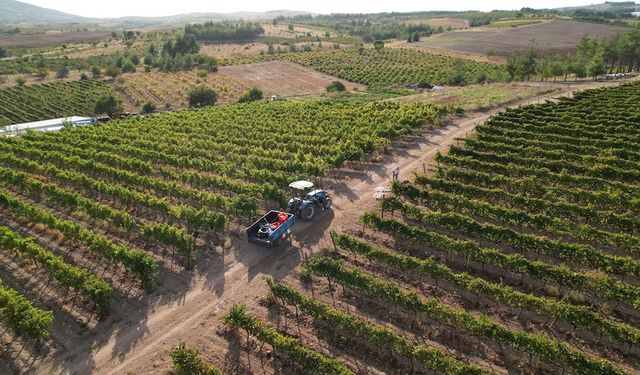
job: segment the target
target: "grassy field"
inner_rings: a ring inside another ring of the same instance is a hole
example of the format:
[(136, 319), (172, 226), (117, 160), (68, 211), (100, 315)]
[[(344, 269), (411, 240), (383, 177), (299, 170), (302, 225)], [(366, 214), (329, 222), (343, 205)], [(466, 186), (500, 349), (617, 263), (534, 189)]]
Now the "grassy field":
[(444, 91), (427, 92), (390, 99), (390, 100), (405, 103), (419, 101), (439, 105), (445, 105), (447, 104), (461, 107), (466, 111), (471, 111), (489, 109), (499, 105), (513, 101), (527, 98), (553, 92), (558, 90), (557, 88), (543, 85), (532, 85), (509, 83), (494, 83), (482, 85), (474, 85), (463, 87), (447, 87)]

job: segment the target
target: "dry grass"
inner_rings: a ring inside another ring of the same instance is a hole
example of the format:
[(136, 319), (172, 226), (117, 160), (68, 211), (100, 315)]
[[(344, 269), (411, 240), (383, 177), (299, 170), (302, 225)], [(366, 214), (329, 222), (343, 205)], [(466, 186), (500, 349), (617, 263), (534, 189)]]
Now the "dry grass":
[(146, 102), (154, 102), (159, 110), (166, 107), (173, 108), (182, 108), (187, 106), (187, 96), (190, 89), (197, 84), (204, 83), (210, 86), (218, 93), (218, 103), (227, 103), (237, 100), (241, 94), (250, 87), (240, 81), (222, 72), (208, 73), (206, 77), (198, 77), (196, 71), (171, 73), (156, 71), (148, 73), (136, 73), (122, 75), (118, 81), (111, 83), (112, 88), (124, 98), (125, 110), (131, 112), (139, 112)]
[(288, 61), (271, 61), (267, 62), (223, 67), (219, 70), (250, 87), (258, 87), (264, 91), (265, 95), (290, 96), (296, 96), (323, 93), (327, 85), (334, 81), (341, 81), (350, 91), (356, 88), (363, 90), (366, 86), (349, 82)]
[(449, 28), (454, 29), (463, 29), (469, 27), (469, 21), (464, 19), (450, 18), (429, 18), (425, 19), (414, 19), (406, 21), (407, 24), (427, 24), (433, 27), (437, 27), (441, 26), (445, 30)]
[(66, 43), (88, 41), (106, 39), (111, 33), (107, 31), (87, 31), (85, 32), (66, 32), (38, 34), (27, 34), (21, 35), (0, 37), (0, 45), (7, 47), (22, 47), (26, 48), (33, 47), (46, 47)]

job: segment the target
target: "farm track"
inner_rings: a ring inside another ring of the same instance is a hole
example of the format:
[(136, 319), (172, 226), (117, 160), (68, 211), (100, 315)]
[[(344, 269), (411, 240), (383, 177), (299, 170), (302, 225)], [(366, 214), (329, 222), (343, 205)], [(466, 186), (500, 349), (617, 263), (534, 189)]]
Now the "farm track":
[[(454, 119), (445, 126), (425, 133), (423, 137), (411, 137), (404, 147), (389, 148), (390, 155), (380, 164), (367, 164), (363, 171), (341, 170), (342, 179), (325, 178), (323, 185), (334, 196), (334, 210), (320, 215), (312, 224), (299, 224), (292, 234), (291, 244), (286, 243), (275, 253), (269, 250), (249, 246), (244, 240), (236, 241), (236, 247), (224, 250), (220, 247), (213, 253), (205, 253), (192, 275), (183, 273), (162, 278), (159, 287), (167, 297), (154, 293), (141, 299), (142, 306), (125, 306), (121, 309), (116, 309), (94, 334), (68, 339), (53, 357), (39, 364), (37, 373), (118, 374), (129, 372), (137, 374), (156, 374), (169, 367), (169, 360), (166, 351), (181, 341), (197, 343), (207, 338), (206, 353), (212, 353), (219, 360), (222, 352), (234, 352), (227, 340), (215, 334), (215, 327), (220, 324), (220, 318), (233, 304), (240, 303), (252, 306), (268, 291), (261, 275), (269, 275), (278, 280), (296, 276), (292, 271), (308, 256), (317, 253), (330, 243), (328, 229), (346, 231), (359, 228), (358, 218), (363, 212), (377, 208), (375, 196), (378, 188), (388, 186), (391, 168), (400, 167), (400, 180), (410, 179), (413, 171), (425, 169), (437, 151), (443, 152), (459, 138), (470, 134), (476, 126), (501, 109), (483, 113), (474, 113), (467, 117)], [(510, 107), (571, 95), (572, 90), (598, 87), (608, 84), (595, 82), (565, 87), (561, 92), (512, 103)]]

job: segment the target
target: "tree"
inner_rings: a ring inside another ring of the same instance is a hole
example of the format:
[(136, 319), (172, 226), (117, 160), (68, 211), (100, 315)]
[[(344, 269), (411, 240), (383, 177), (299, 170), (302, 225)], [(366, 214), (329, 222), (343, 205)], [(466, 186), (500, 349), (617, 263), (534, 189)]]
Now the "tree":
[(326, 88), (325, 88), (327, 92), (341, 92), (346, 91), (346, 87), (345, 86), (342, 82), (338, 81), (333, 81), (333, 82), (326, 86)]
[(45, 68), (38, 68), (36, 71), (35, 75), (41, 80), (45, 79), (49, 74), (49, 70)]
[(199, 84), (194, 87), (188, 94), (188, 100), (190, 107), (195, 107), (197, 108), (207, 106), (214, 105), (217, 99), (217, 93), (213, 89), (208, 86), (204, 84)]
[(244, 103), (248, 102), (257, 101), (263, 99), (263, 92), (259, 89), (254, 87), (246, 92), (238, 99), (238, 103)]
[(152, 113), (156, 111), (156, 104), (153, 102), (148, 102), (144, 104), (142, 108), (142, 112), (145, 114), (149, 114)]
[(293, 24), (289, 24), (288, 26), (288, 30), (290, 31), (294, 31), (294, 27)]
[(604, 51), (597, 51), (587, 64), (586, 67), (588, 73), (595, 81), (598, 76), (606, 73), (606, 67), (604, 59)]
[(114, 79), (121, 73), (120, 69), (116, 66), (108, 66), (105, 70), (105, 74), (110, 77)]
[(18, 86), (24, 86), (26, 82), (26, 78), (22, 76), (20, 76), (16, 78), (16, 82)]
[(93, 67), (92, 65), (92, 70), (91, 68), (93, 78), (99, 78), (101, 75), (101, 71), (100, 67), (94, 65)]
[(556, 59), (551, 62), (550, 70), (555, 82), (557, 77), (565, 74), (565, 68), (564, 64), (560, 61)]
[(80, 80), (88, 80), (89, 78), (86, 73), (83, 72), (80, 77)]
[(508, 55), (506, 68), (508, 73), (512, 79), (527, 80), (527, 82), (536, 71), (536, 60), (537, 54), (532, 45), (527, 48), (523, 49), (517, 49), (513, 51)]
[(1, 46), (0, 47), (0, 58), (3, 58), (8, 56), (8, 52), (6, 48)]
[(384, 41), (380, 40), (375, 40), (373, 43), (374, 48), (379, 52), (384, 48)]
[(121, 70), (123, 73), (127, 73), (131, 72), (131, 73), (136, 71), (135, 64), (128, 58), (124, 58), (122, 61)]
[(65, 65), (59, 68), (56, 73), (56, 78), (61, 79), (68, 77), (69, 73), (70, 72), (68, 67)]
[(122, 111), (122, 107), (119, 99), (114, 96), (115, 95), (109, 94), (105, 94), (98, 99), (95, 104), (94, 109), (94, 114), (107, 114), (110, 118), (116, 113)]

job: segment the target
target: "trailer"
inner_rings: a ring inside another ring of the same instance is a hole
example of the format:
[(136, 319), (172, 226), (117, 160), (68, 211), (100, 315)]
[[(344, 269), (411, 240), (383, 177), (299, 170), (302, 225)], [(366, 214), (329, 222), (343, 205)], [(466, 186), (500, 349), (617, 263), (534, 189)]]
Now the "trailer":
[(295, 215), (291, 213), (275, 210), (271, 210), (266, 214), (251, 225), (245, 231), (249, 242), (272, 247), (278, 246), (283, 236), (295, 223)]

